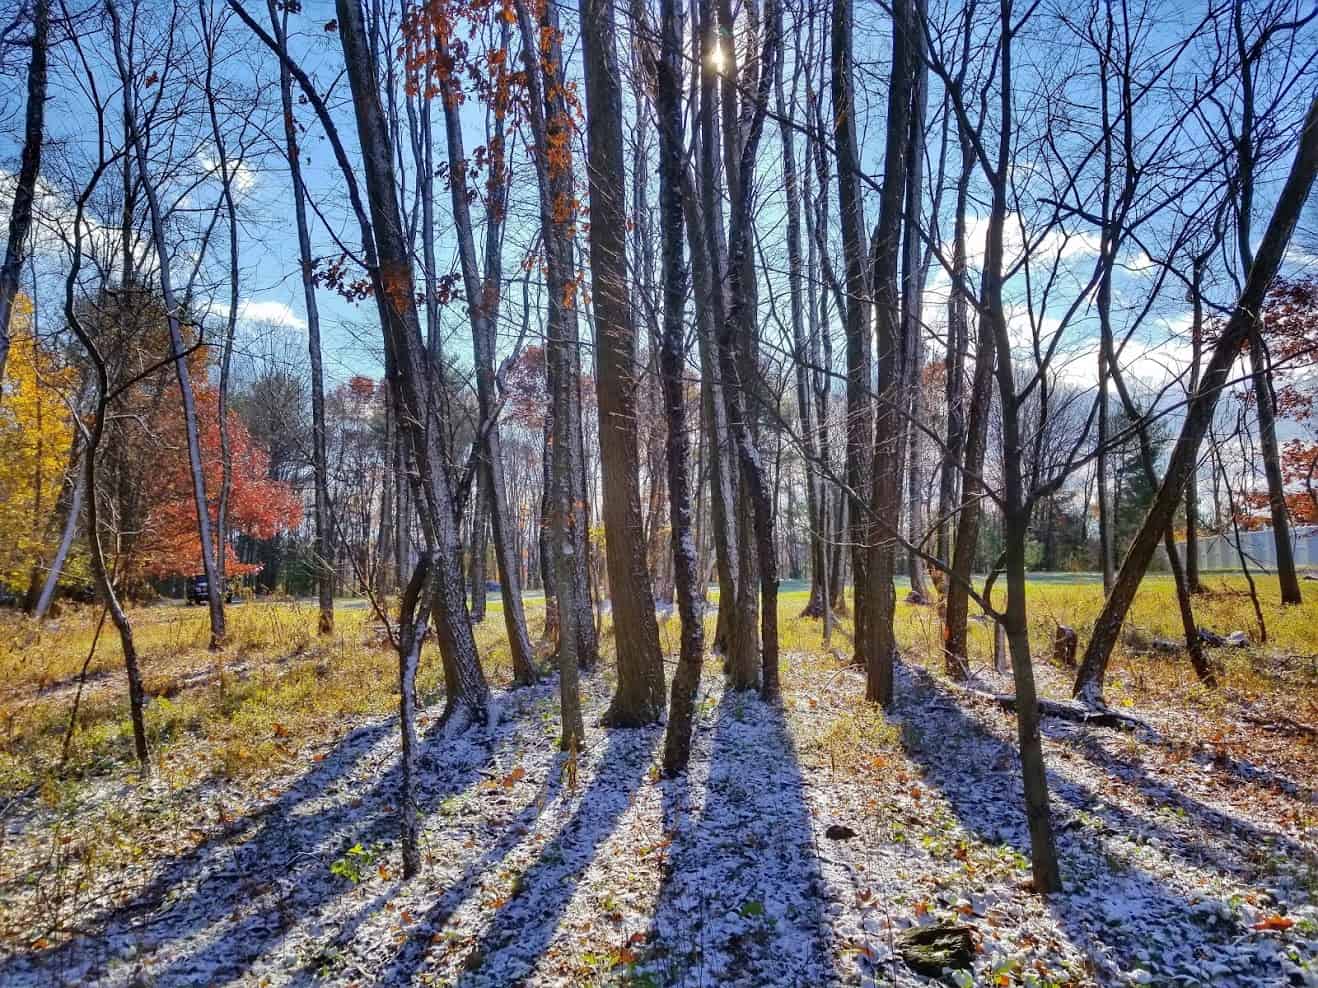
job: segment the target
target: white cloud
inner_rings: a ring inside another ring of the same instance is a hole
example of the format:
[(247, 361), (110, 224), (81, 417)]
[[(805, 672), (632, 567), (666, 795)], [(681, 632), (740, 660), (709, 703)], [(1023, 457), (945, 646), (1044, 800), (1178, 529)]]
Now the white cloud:
[[(265, 299), (244, 299), (239, 302), (237, 318), (240, 323), (273, 326), (305, 332), (308, 324), (289, 304), (280, 301)], [(211, 308), (216, 318), (222, 319), (228, 316), (228, 304), (218, 300)]]

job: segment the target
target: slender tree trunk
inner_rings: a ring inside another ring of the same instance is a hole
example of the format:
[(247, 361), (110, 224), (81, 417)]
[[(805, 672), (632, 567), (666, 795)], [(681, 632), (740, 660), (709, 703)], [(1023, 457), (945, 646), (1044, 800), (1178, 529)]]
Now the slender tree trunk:
[(77, 450), (71, 463), (71, 485), (58, 547), (47, 569), (46, 576), (31, 615), (38, 620), (44, 620), (48, 614), (56, 593), (61, 574), (76, 536), (82, 513), (86, 487), (86, 472), (83, 468), (82, 457), (86, 454), (79, 436)]
[(484, 622), (486, 609), (486, 555), (488, 548), (487, 530), (487, 508), (489, 500), (484, 481), (478, 478), (478, 491), (471, 518), (470, 561), (469, 566), (470, 612), (472, 623)]
[[(833, 7), (831, 75), (834, 135), (838, 160), (838, 196), (845, 270), (846, 388), (847, 431), (845, 476), (851, 502), (848, 508), (850, 527), (845, 530), (851, 546), (854, 593), (854, 663), (868, 668), (869, 612), (868, 546), (873, 537), (866, 520), (870, 496), (870, 468), (874, 447), (872, 387), (873, 362), (869, 310), (870, 284), (866, 269), (865, 222), (860, 183), (860, 166), (855, 117), (853, 51), (853, 0), (835, 0)], [(841, 580), (833, 582), (840, 594)]]
[[(969, 186), (975, 163), (974, 148), (970, 138), (958, 125), (958, 141), (961, 155), (954, 215), (952, 271), (947, 313), (947, 354), (945, 364), (945, 399), (947, 419), (946, 441), (940, 472), (935, 556), (951, 564), (954, 544), (951, 536), (954, 526), (960, 529), (962, 514), (952, 519), (967, 443), (964, 377), (969, 335), (967, 293), (966, 215)], [(954, 652), (951, 637), (954, 622), (945, 622), (945, 653), (949, 675), (958, 676), (966, 661), (964, 617), (960, 623), (959, 648)], [(967, 600), (963, 586), (958, 592), (950, 580), (944, 589), (948, 596), (961, 592), (960, 608), (964, 615)], [(982, 391), (987, 397), (990, 379), (986, 378)], [(978, 510), (978, 502), (972, 502), (971, 508)], [(980, 415), (979, 423), (986, 422), (986, 416)], [(977, 335), (980, 341), (986, 340), (982, 333)], [(967, 569), (960, 577), (970, 577)], [(984, 449), (982, 438), (978, 449)], [(991, 335), (986, 341), (991, 348)]]
[[(502, 236), (507, 194), (507, 169), (503, 151), (506, 107), (501, 94), (495, 96), (493, 135), (489, 141), (492, 175), (489, 184), (484, 270), (479, 269), (472, 221), (461, 113), (453, 76), (441, 73), (440, 80), (450, 172), (451, 205), (472, 331), (479, 419), (477, 442), (481, 447), (478, 462), (479, 488), (490, 518), (515, 682), (528, 686), (536, 681), (533, 650), (527, 630), (516, 561), (512, 552), (501, 438), (497, 420), (496, 331), (502, 287)], [(504, 22), (501, 27), (500, 50), (507, 53), (511, 28)], [(447, 38), (436, 39), (441, 57), (449, 57)]]
[(181, 326), (182, 313), (172, 285), (170, 253), (166, 243), (165, 222), (155, 184), (150, 177), (145, 146), (140, 130), (135, 96), (136, 84), (131, 68), (130, 53), (123, 51), (119, 17), (114, 0), (106, 0), (106, 8), (112, 20), (114, 56), (122, 84), (125, 123), (148, 205), (153, 239), (159, 262), (159, 275), (171, 345), (171, 353), (181, 396), (187, 439), (193, 498), (202, 553), (202, 567), (207, 579), (211, 637), (210, 647), (213, 651), (221, 647), (226, 636), (223, 591), (215, 562), (215, 552), (200, 440), (199, 422)]
[(75, 301), (83, 255), (83, 226), (85, 209), (107, 164), (103, 159), (76, 202), (70, 267), (65, 279), (64, 306), (65, 319), (90, 359), (95, 381), (93, 420), (84, 434), (82, 463), (87, 514), (87, 538), (93, 576), (99, 592), (119, 635), (128, 683), (130, 714), (136, 756), (142, 776), (150, 776), (150, 765), (144, 718), (145, 699), (132, 625), (117, 595), (101, 543), (97, 480), (97, 454), (105, 431), (110, 391), (109, 376), (106, 363), (95, 341), (82, 324)]
[(397, 648), (399, 659), (401, 752), (400, 757), (400, 814), (403, 872), (405, 879), (415, 876), (422, 869), (419, 843), (420, 827), (415, 793), (417, 737), (415, 712), (418, 706), (415, 691), (416, 676), (421, 652), (428, 630), (424, 614), (418, 615), (419, 599), (427, 584), (429, 560), (428, 556), (422, 558), (411, 577), (402, 597), (399, 614)]
[(32, 23), (31, 54), (28, 66), (24, 137), (20, 160), (20, 167), (11, 203), (6, 250), (0, 270), (0, 382), (3, 382), (10, 342), (10, 326), (30, 229), (43, 140), (44, 116), (47, 88), (47, 59), (49, 24), (49, 0), (34, 0), (32, 8)]
[[(594, 641), (587, 563), (583, 557), (586, 523), (579, 385), (580, 373), (579, 343), (571, 229), (575, 227), (576, 212), (572, 205), (572, 169), (570, 152), (573, 123), (562, 94), (553, 80), (563, 67), (555, 2), (543, 4), (538, 25), (534, 25), (526, 4), (518, 0), (517, 12), (530, 91), (529, 105), (532, 129), (538, 146), (535, 159), (539, 190), (541, 233), (546, 257), (547, 327), (547, 357), (552, 427), (550, 447), (549, 504), (554, 582), (559, 624), (558, 656), (562, 712), (562, 749), (575, 752), (584, 741), (578, 685), (578, 666), (593, 667), (596, 658), (584, 650)], [(548, 39), (543, 49), (536, 39)]]
[(1302, 595), (1295, 564), (1276, 427), (1275, 399), (1272, 391), (1270, 363), (1257, 321), (1249, 341), (1249, 360), (1258, 424), (1260, 450), (1267, 482), (1269, 509), (1275, 546), (1277, 575), (1283, 604), (1302, 604)]
[[(797, 406), (802, 447), (805, 459), (804, 470), (808, 540), (810, 551), (811, 589), (802, 617), (821, 617), (827, 605), (825, 585), (827, 565), (823, 538), (824, 520), (820, 507), (820, 488), (809, 342), (806, 336), (806, 300), (803, 288), (803, 271), (800, 185), (797, 172), (795, 146), (795, 97), (789, 106), (784, 89), (783, 68), (780, 60), (775, 85), (783, 160), (784, 190), (787, 206), (787, 239), (792, 338), (794, 355)], [(793, 97), (797, 93), (794, 78)]]
[[(963, 680), (969, 676), (968, 628), (969, 591), (977, 549), (985, 488), (983, 474), (995, 361), (995, 345), (992, 327), (981, 317), (978, 322), (976, 347), (966, 435), (965, 456), (961, 471), (961, 495), (945, 605), (944, 646), (945, 671), (952, 679)], [(964, 294), (966, 288), (964, 267), (960, 277), (960, 287), (955, 279), (952, 291)]]
[[(314, 275), (315, 259), (312, 252), (301, 167), (301, 155), (292, 92), (292, 77), (287, 65), (280, 61), (280, 88), (286, 156), (289, 165), (304, 305), (306, 310), (312, 415), (312, 451), (316, 578), (319, 610), (318, 631), (322, 636), (332, 635), (334, 628), (334, 537), (328, 493), (328, 462), (326, 443), (324, 377), (319, 314)], [(286, 53), (287, 7), (281, 10), (276, 0), (266, 0), (274, 36), (280, 49)], [(399, 568), (406, 566), (406, 560), (396, 558)]]
[[(1197, 465), (1189, 471), (1185, 495), (1186, 541), (1186, 577), (1188, 591), (1193, 594), (1201, 593), (1198, 529), (1199, 496), (1198, 489), (1198, 470)], [(1192, 355), (1189, 394), (1193, 395), (1198, 390), (1203, 344), (1203, 304), (1202, 287), (1204, 268), (1207, 262), (1207, 255), (1199, 255), (1193, 258), (1191, 296), (1193, 309), (1191, 333)]]
[[(759, 579), (762, 642), (760, 692), (767, 701), (776, 701), (780, 695), (777, 614), (778, 597), (777, 550), (774, 534), (773, 499), (761, 454), (752, 432), (750, 417), (751, 383), (747, 378), (748, 354), (752, 349), (758, 321), (750, 298), (754, 287), (745, 280), (752, 241), (753, 175), (777, 61), (781, 54), (781, 14), (775, 0), (767, 0), (764, 10), (764, 42), (758, 66), (757, 88), (747, 130), (740, 147), (738, 180), (733, 187), (729, 231), (728, 272), (730, 305), (719, 331), (718, 349), (731, 434), (735, 443), (744, 489), (751, 503)], [(751, 581), (745, 568), (738, 597), (744, 598)], [(725, 79), (725, 128), (727, 93)], [(731, 33), (731, 23), (724, 26)]]
[(637, 399), (640, 381), (636, 332), (630, 300), (626, 242), (628, 225), (623, 180), (624, 174), (621, 83), (616, 48), (612, 0), (579, 0), (586, 96), (587, 166), (591, 222), (590, 231), (591, 282), (596, 328), (596, 381), (606, 556), (617, 658), (617, 690), (604, 719), (607, 724), (628, 728), (658, 721), (664, 710), (664, 677), (641, 512), (637, 431)]
[[(909, 542), (920, 546), (924, 535), (924, 470), (921, 427), (926, 420), (923, 377), (925, 354), (922, 305), (926, 267), (921, 258), (926, 249), (921, 234), (921, 207), (924, 188), (925, 132), (928, 90), (928, 72), (923, 53), (923, 32), (919, 25), (925, 14), (925, 3), (915, 0), (912, 6), (912, 32), (906, 43), (911, 50), (911, 105), (905, 151), (907, 158), (905, 187), (905, 209), (901, 267), (901, 307), (905, 398), (907, 418), (905, 422)], [(922, 598), (929, 599), (925, 565), (919, 553), (911, 549), (907, 554), (907, 568), (912, 590)], [(931, 221), (937, 223), (937, 202), (935, 198)]]
[(208, 18), (206, 1), (202, 0), (198, 8), (201, 17), (206, 63), (204, 81), (205, 100), (221, 178), (221, 198), (228, 226), (229, 302), (221, 350), (217, 395), (217, 409), (221, 470), (221, 475), (215, 519), (215, 567), (222, 599), (227, 596), (226, 571), (229, 505), (233, 481), (233, 461), (228, 419), (228, 401), (240, 295), (239, 244), (237, 213), (233, 192), (236, 168), (229, 158), (228, 148), (217, 113), (218, 97), (213, 88), (213, 76), (218, 40)]
[(660, 0), (660, 56), (657, 67), (656, 108), (659, 120), (660, 215), (662, 247), (664, 313), (659, 358), (667, 431), (666, 458), (676, 599), (681, 625), (680, 659), (673, 678), (669, 720), (665, 737), (664, 770), (669, 776), (683, 771), (689, 761), (692, 724), (704, 650), (702, 608), (688, 471), (690, 456), (683, 377), (684, 363), (684, 309), (688, 277), (683, 262), (683, 121), (681, 105), (682, 79), (680, 60), (681, 26), (676, 0)]

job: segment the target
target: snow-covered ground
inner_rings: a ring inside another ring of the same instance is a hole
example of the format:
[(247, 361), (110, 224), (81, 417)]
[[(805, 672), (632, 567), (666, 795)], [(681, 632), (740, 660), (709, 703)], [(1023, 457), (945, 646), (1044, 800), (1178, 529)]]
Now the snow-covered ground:
[[(300, 773), (251, 793), (218, 786), (185, 792), (151, 791), (167, 827), (189, 826), (196, 837), (175, 855), (146, 855), (133, 873), (87, 895), (76, 933), (0, 956), (0, 984), (208, 985), (310, 983), (511, 985), (792, 985), (929, 983), (901, 960), (899, 934), (910, 926), (953, 920), (972, 927), (976, 951), (968, 969), (944, 975), (952, 984), (1318, 985), (1318, 878), (1309, 780), (1276, 779), (1239, 764), (1160, 757), (1168, 739), (1047, 720), (1044, 726), (1065, 892), (1043, 899), (1028, 890), (1027, 844), (1010, 714), (967, 698), (918, 667), (899, 668), (893, 749), (863, 772), (839, 769), (819, 743), (819, 729), (854, 708), (863, 683), (850, 668), (823, 668), (790, 676), (783, 709), (725, 690), (714, 660), (702, 684), (690, 773), (672, 781), (658, 776), (662, 728), (606, 732), (592, 725), (574, 773), (556, 747), (557, 701), (554, 683), (503, 694), (496, 726), (452, 741), (431, 730), (423, 748), (424, 869), (412, 882), (400, 881), (395, 837), (396, 733), (393, 721), (366, 722), (305, 762)], [(6, 825), (8, 850), (40, 836), (31, 814)], [(601, 681), (586, 680), (588, 726), (607, 703)], [(99, 799), (126, 801), (142, 794), (108, 787)], [(39, 895), (19, 882), (4, 894)]]

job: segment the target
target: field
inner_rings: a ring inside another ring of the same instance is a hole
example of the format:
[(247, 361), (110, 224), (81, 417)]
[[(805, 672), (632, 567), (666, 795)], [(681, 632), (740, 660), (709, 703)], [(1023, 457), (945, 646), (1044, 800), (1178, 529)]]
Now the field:
[[(423, 875), (405, 884), (397, 877), (389, 771), (396, 762), (396, 659), (369, 607), (342, 601), (333, 638), (317, 638), (312, 604), (262, 602), (231, 607), (229, 647), (208, 653), (204, 610), (162, 604), (132, 612), (145, 675), (154, 776), (142, 783), (135, 770), (117, 637), (107, 623), (89, 662), (99, 611), (77, 610), (41, 627), (7, 614), (0, 624), (0, 815), (0, 983), (141, 984), (340, 982), (639, 984), (923, 983), (898, 957), (898, 933), (942, 917), (971, 926), (976, 950), (958, 975), (967, 984), (1318, 984), (1318, 803), (1318, 592), (1301, 607), (1281, 609), (1270, 580), (1260, 581), (1266, 644), (1242, 580), (1213, 578), (1197, 606), (1201, 627), (1250, 633), (1249, 647), (1211, 649), (1222, 671), (1219, 690), (1198, 686), (1184, 657), (1144, 647), (1180, 628), (1169, 580), (1146, 580), (1108, 680), (1108, 701), (1146, 726), (1116, 731), (1047, 718), (1044, 728), (1066, 891), (1045, 901), (1029, 893), (1010, 714), (942, 679), (937, 611), (901, 603), (898, 709), (888, 717), (863, 704), (860, 675), (847, 665), (849, 624), (840, 621), (830, 650), (822, 647), (819, 622), (798, 619), (805, 591), (785, 589), (781, 601), (785, 702), (780, 711), (723, 690), (717, 656), (707, 660), (692, 772), (680, 781), (657, 777), (659, 729), (606, 733), (588, 721), (589, 746), (569, 773), (554, 746), (558, 714), (554, 682), (514, 692), (497, 599), (477, 634), (503, 717), (484, 735), (454, 741), (427, 731), (422, 789), (427, 853)], [(1049, 662), (1056, 624), (1085, 632), (1102, 599), (1092, 580), (1041, 579), (1031, 584), (1032, 642), (1043, 695), (1066, 698), (1071, 674)], [(427, 651), (420, 673), (424, 730), (443, 704), (439, 662)], [(988, 629), (974, 625), (975, 675), (980, 690), (1010, 690), (991, 665)], [(611, 691), (608, 659), (584, 682), (586, 709), (596, 720)], [(664, 647), (676, 656), (677, 622), (660, 623)], [(77, 724), (58, 769), (85, 662)], [(534, 640), (543, 606), (527, 599)]]

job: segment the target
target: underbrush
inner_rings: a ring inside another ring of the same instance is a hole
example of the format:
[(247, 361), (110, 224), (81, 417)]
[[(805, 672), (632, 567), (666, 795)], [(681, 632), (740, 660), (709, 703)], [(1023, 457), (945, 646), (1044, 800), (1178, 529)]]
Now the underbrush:
[[(175, 786), (206, 776), (236, 778), (279, 766), (294, 757), (304, 744), (330, 742), (357, 718), (391, 713), (397, 706), (397, 658), (382, 627), (367, 607), (338, 608), (334, 635), (316, 635), (317, 610), (311, 605), (278, 603), (241, 605), (227, 609), (228, 640), (223, 651), (208, 651), (208, 617), (204, 609), (158, 606), (130, 611), (147, 697), (145, 720), (155, 770)], [(94, 639), (100, 610), (85, 607), (41, 626), (11, 614), (0, 620), (0, 673), (8, 686), (0, 699), (0, 798), (8, 798), (55, 778), (83, 666)], [(87, 670), (62, 780), (89, 781), (133, 768), (133, 742), (118, 635), (107, 621)], [(510, 662), (500, 614), (496, 608), (476, 632), (487, 674), (495, 684), (510, 677)], [(428, 704), (442, 697), (442, 669), (431, 644), (421, 662), (417, 687)]]

